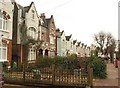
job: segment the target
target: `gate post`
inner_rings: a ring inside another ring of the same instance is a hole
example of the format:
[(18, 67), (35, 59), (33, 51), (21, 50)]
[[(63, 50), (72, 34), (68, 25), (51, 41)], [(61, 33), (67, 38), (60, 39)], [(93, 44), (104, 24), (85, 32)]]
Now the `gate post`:
[(25, 84), (25, 63), (23, 63), (23, 81)]
[(93, 85), (93, 69), (89, 67), (88, 68), (88, 84), (91, 88)]
[(55, 64), (53, 64), (52, 67), (52, 84), (56, 83), (55, 82)]

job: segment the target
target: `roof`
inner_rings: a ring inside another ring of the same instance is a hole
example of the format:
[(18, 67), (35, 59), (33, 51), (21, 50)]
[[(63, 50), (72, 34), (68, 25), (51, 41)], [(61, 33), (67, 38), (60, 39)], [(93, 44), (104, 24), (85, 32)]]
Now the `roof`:
[[(34, 2), (30, 2), (32, 3), (28, 6), (26, 6), (24, 7), (19, 4), (17, 4), (18, 8), (22, 10), (22, 17), (25, 18), (25, 13), (29, 11), (31, 7)], [(36, 12), (37, 14), (37, 11)]]
[(81, 42), (77, 42), (77, 46), (80, 46)]
[(67, 41), (70, 41), (68, 40), (72, 37), (70, 36), (65, 36)]
[(73, 40), (73, 45), (76, 45), (74, 44), (78, 41), (77, 40)]
[(24, 6), (24, 11), (27, 12), (29, 11), (30, 7), (31, 6), (26, 6), (25, 8)]
[(61, 33), (61, 36), (64, 32), (64, 29)]
[(25, 6), (24, 9), (25, 12), (28, 12), (30, 8), (34, 2), (30, 2), (32, 3), (28, 6)]

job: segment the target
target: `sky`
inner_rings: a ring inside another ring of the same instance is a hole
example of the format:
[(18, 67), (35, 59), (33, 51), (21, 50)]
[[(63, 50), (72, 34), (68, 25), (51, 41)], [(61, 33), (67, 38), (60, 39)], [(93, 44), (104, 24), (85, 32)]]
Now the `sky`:
[(118, 37), (118, 1), (120, 0), (14, 0), (18, 3), (23, 6), (28, 6), (33, 1), (35, 4), (36, 10), (37, 8), (37, 12), (40, 16), (41, 13), (45, 13), (46, 17), (49, 18), (50, 18), (51, 15), (53, 15), (55, 22), (56, 28), (59, 28), (61, 31), (64, 30), (66, 36), (72, 34), (73, 39), (78, 41), (78, 42), (82, 41), (81, 42), (88, 45), (89, 47), (93, 42), (94, 44), (94, 34), (98, 34), (101, 31), (112, 34), (117, 41)]

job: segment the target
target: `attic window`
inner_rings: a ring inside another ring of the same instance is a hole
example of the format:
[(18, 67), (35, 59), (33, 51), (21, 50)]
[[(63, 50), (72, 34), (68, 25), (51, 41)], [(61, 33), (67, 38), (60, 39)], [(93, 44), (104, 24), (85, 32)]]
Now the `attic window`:
[(34, 19), (34, 13), (35, 13), (33, 9), (32, 11), (32, 19)]

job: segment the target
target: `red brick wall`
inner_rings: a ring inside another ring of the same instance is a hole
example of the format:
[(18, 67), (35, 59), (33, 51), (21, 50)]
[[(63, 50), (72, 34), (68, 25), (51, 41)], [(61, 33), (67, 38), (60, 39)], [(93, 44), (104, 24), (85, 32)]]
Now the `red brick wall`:
[(7, 40), (9, 41), (7, 49), (8, 49), (7, 52), (7, 58), (9, 62), (7, 63), (10, 65), (11, 65), (12, 55), (12, 41), (11, 40)]

